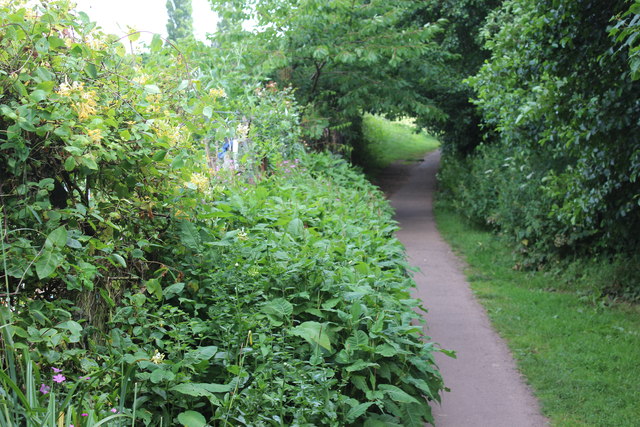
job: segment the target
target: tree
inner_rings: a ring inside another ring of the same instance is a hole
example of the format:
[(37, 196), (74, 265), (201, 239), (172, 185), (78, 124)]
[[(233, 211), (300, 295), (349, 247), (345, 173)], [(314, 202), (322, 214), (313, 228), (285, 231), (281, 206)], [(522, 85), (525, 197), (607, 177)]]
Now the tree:
[[(479, 177), (495, 187), (490, 191), (476, 194), (492, 194), (498, 205), (497, 211), (487, 213), (502, 228), (524, 243), (528, 252), (535, 244), (543, 253), (610, 252), (634, 252), (640, 243), (636, 230), (640, 225), (640, 140), (636, 127), (640, 120), (639, 81), (632, 80), (634, 47), (631, 25), (637, 21), (637, 6), (626, 14), (630, 4), (623, 0), (604, 2), (591, 0), (509, 0), (492, 14), (485, 28), (486, 44), (492, 56), (471, 81), (478, 94), (476, 101), (488, 128), (496, 130), (496, 138), (487, 142), (494, 144), (481, 150), (474, 163), (487, 165), (487, 159), (495, 159), (494, 167), (485, 167)], [(612, 31), (627, 47), (619, 47), (609, 32), (617, 21), (623, 32)]]
[(463, 81), (477, 72), (485, 60), (489, 58), (489, 51), (483, 47), (483, 42), (480, 36), (487, 15), (502, 3), (502, 0), (443, 0), (435, 2), (424, 2), (424, 6), (414, 14), (413, 19), (418, 23), (432, 22), (439, 19), (447, 20), (443, 31), (437, 38), (443, 50), (452, 53), (445, 57), (445, 62), (430, 68), (434, 75), (425, 76), (422, 83), (416, 89), (435, 102), (438, 107), (444, 114), (444, 118), (439, 117), (435, 120), (429, 116), (418, 116), (417, 124), (439, 133), (445, 150), (461, 154), (468, 154), (478, 145), (482, 138), (479, 125), (482, 118), (476, 108), (469, 100), (475, 96), (474, 90)]
[[(234, 34), (219, 34), (227, 40), (240, 40), (253, 46), (250, 56), (258, 58), (257, 64), (278, 84), (294, 86), (300, 103), (307, 106), (306, 122), (309, 129), (321, 129), (325, 127), (344, 128), (354, 123), (366, 112), (384, 114), (391, 117), (406, 115), (436, 117), (442, 114), (431, 99), (416, 89), (426, 76), (432, 76), (430, 69), (446, 55), (434, 40), (442, 28), (436, 23), (418, 23), (411, 18), (420, 9), (420, 2), (405, 0), (382, 1), (348, 0), (265, 0), (241, 1), (211, 0), (217, 12), (225, 19), (236, 22)], [(250, 20), (255, 24), (252, 32), (243, 31), (238, 22)]]
[(166, 6), (168, 15), (167, 30), (169, 40), (175, 41), (187, 37), (191, 37), (193, 34), (193, 29), (192, 6), (191, 0), (167, 0)]

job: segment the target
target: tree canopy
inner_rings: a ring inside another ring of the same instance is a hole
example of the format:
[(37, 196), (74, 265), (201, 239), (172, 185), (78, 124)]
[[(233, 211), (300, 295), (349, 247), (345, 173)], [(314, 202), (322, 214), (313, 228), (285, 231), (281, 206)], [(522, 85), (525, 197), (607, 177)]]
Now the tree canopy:
[[(317, 0), (257, 0), (249, 2), (239, 1), (211, 0), (226, 20), (235, 22), (235, 33), (222, 33), (219, 37), (247, 41), (253, 46), (252, 57), (272, 78), (282, 84), (295, 86), (298, 98), (308, 109), (309, 125), (318, 128), (345, 125), (366, 112), (386, 114), (393, 117), (402, 115), (435, 117), (442, 115), (431, 99), (416, 88), (425, 77), (430, 75), (428, 69), (446, 57), (435, 38), (443, 30), (440, 22), (418, 22), (412, 18), (421, 7), (417, 2), (405, 0), (384, 1), (344, 0), (323, 1)], [(242, 21), (251, 21), (254, 27), (250, 32), (242, 30)]]
[(192, 5), (191, 0), (167, 0), (166, 7), (168, 16), (167, 29), (169, 39), (174, 41), (183, 38), (193, 36), (193, 28)]

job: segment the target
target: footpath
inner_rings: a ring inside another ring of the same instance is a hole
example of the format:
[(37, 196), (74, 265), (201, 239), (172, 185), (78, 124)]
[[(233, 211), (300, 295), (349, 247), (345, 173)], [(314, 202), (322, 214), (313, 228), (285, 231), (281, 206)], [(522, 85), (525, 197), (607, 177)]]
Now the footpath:
[(442, 404), (432, 404), (437, 427), (531, 427), (548, 426), (547, 420), (541, 415), (538, 403), (521, 376), (505, 343), (492, 328), (485, 311), (474, 297), (463, 273), (464, 266), (440, 235), (436, 227), (432, 206), (436, 185), (436, 174), (440, 158), (440, 152), (433, 152), (425, 157), (424, 161), (413, 165), (393, 165), (380, 179), (380, 184), (390, 199), (401, 227), (397, 235), (406, 247), (410, 264), (421, 269), (415, 276), (417, 287), (414, 295), (421, 299), (428, 310), (426, 317), (427, 324), (425, 333), (443, 348), (456, 351), (456, 360), (439, 353), (436, 359), (446, 385), (452, 391), (442, 394)]

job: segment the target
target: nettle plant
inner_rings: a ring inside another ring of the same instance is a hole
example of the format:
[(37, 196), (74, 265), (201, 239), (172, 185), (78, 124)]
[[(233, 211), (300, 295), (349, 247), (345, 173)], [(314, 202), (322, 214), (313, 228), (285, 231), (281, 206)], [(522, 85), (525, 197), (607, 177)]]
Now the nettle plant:
[(438, 400), (443, 384), (433, 361), (434, 345), (425, 341), (416, 311), (420, 302), (410, 297), (411, 280), (402, 247), (393, 236), (395, 229), (388, 204), (373, 186), (341, 160), (331, 156), (314, 154), (282, 165), (282, 170), (254, 185), (237, 182), (213, 203), (198, 206), (193, 216), (171, 226), (172, 243), (160, 257), (176, 269), (177, 282), (165, 287), (148, 281), (147, 292), (128, 295), (132, 303), (120, 308), (110, 324), (113, 345), (135, 369), (132, 376), (139, 384), (137, 415), (151, 426), (172, 420), (218, 425), (421, 425), (432, 420), (428, 400)]

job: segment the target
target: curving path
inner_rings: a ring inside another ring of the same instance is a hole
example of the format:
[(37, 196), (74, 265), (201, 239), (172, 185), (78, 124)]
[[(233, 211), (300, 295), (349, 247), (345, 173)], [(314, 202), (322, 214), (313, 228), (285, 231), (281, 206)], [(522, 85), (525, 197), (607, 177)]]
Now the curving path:
[(381, 178), (380, 184), (390, 198), (401, 228), (397, 235), (406, 247), (410, 263), (422, 271), (414, 276), (417, 284), (415, 295), (421, 299), (428, 310), (426, 334), (442, 347), (457, 351), (457, 360), (439, 354), (435, 356), (446, 384), (452, 391), (443, 395), (441, 405), (433, 404), (433, 411), (437, 427), (532, 427), (548, 425), (546, 419), (540, 414), (539, 405), (517, 370), (513, 359), (505, 343), (492, 328), (484, 310), (474, 297), (463, 273), (463, 265), (443, 240), (436, 228), (432, 206), (436, 183), (435, 175), (439, 164), (440, 154), (436, 151), (426, 156), (423, 162), (410, 166), (394, 165)]

